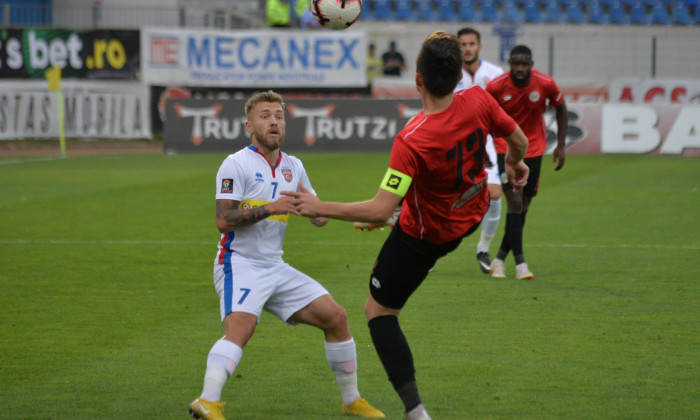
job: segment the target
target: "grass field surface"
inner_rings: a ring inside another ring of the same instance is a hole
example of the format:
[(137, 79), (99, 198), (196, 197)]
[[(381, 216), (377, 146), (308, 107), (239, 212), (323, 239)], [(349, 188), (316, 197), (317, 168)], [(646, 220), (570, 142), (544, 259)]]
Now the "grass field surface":
[[(564, 169), (556, 174), (545, 157), (539, 194), (533, 201), (524, 232), (525, 252), (535, 281), (515, 281), (512, 257), (507, 261), (508, 279), (496, 280), (479, 272), (474, 255), (477, 235), (467, 238), (459, 249), (442, 260), (405, 308), (400, 320), (413, 351), (422, 398), (434, 419), (700, 419), (700, 160), (691, 158), (655, 156), (569, 156)], [(215, 174), (225, 154), (70, 157), (66, 159), (0, 159), (0, 419), (185, 419), (188, 402), (200, 394), (207, 352), (222, 334), (211, 274), (219, 234), (214, 223)], [(340, 396), (324, 356), (322, 332), (306, 326), (286, 327), (272, 315), (264, 314), (238, 368), (223, 392), (228, 419), (341, 419)], [(357, 232), (350, 223), (333, 221), (320, 230), (301, 218), (291, 217), (285, 247), (285, 260), (322, 282), (348, 311), (350, 326), (358, 346), (360, 388), (363, 396), (394, 420), (402, 417), (402, 405), (389, 383), (372, 346), (362, 308), (367, 292), (368, 274), (387, 231)], [(299, 153), (317, 193), (324, 199), (348, 201), (373, 197), (388, 162), (387, 154)], [(504, 218), (491, 250), (493, 254), (501, 240)]]

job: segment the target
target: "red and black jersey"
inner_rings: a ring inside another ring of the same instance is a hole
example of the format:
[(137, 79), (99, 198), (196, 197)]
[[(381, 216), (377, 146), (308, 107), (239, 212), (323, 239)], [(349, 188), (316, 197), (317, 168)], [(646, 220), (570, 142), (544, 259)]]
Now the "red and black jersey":
[[(522, 129), (529, 141), (526, 157), (534, 157), (543, 155), (546, 147), (546, 128), (544, 118), (545, 109), (547, 105), (553, 108), (559, 106), (563, 101), (563, 96), (553, 78), (536, 70), (531, 70), (530, 83), (524, 87), (518, 87), (513, 84), (509, 72), (505, 73), (494, 79), (487, 85), (486, 89), (496, 100), (506, 113), (512, 117)], [(496, 138), (495, 143), (497, 153), (502, 154), (506, 153), (506, 142), (501, 138)]]
[(489, 204), (485, 168), (486, 156), (485, 145), (487, 132), (499, 136), (507, 136), (515, 130), (516, 124), (498, 105), (494, 99), (479, 87), (475, 86), (455, 94), (453, 103), (444, 111), (427, 115), (418, 113), (397, 136), (394, 142), (389, 165), (390, 169), (411, 177), (412, 181), (406, 193), (401, 212), (400, 223), (404, 232), (417, 238), (440, 244), (462, 237), (471, 227), (480, 222)]

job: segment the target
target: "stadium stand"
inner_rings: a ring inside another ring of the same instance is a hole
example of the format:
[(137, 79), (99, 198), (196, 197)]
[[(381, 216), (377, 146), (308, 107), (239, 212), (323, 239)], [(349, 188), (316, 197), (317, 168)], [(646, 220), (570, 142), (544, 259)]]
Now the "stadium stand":
[[(385, 22), (445, 22), (541, 24), (546, 23), (580, 25), (590, 24), (601, 25), (627, 25), (642, 26), (655, 25), (698, 26), (700, 22), (700, 0), (469, 0), (364, 0), (362, 20)], [(58, 21), (79, 21), (88, 27), (109, 26), (108, 22), (95, 22), (96, 6), (76, 8), (75, 19), (66, 19), (64, 11), (59, 17), (51, 0), (0, 0), (0, 27), (50, 27)], [(246, 12), (239, 5), (251, 3), (262, 4), (263, 0), (256, 0), (251, 2), (232, 2), (235, 16), (243, 16)], [(199, 21), (199, 15), (186, 16), (174, 9), (173, 13), (180, 17), (181, 24)], [(113, 7), (112, 17), (117, 10), (122, 15), (128, 13), (117, 7)], [(252, 20), (249, 25), (241, 25), (233, 27), (254, 27)], [(141, 13), (137, 10), (129, 10), (129, 13)], [(220, 0), (201, 0), (215, 2)]]
[(388, 0), (371, 0), (370, 3), (374, 3), (374, 20), (384, 20), (388, 21), (394, 19), (394, 14)]
[(660, 3), (656, 3), (651, 10), (651, 23), (658, 25), (671, 25), (671, 19), (667, 7)]
[(417, 14), (416, 14), (413, 8), (412, 0), (396, 0), (396, 17), (398, 20), (409, 21), (418, 21)]
[(458, 10), (457, 14), (460, 21), (468, 22), (472, 22), (479, 23), (477, 12), (471, 0), (467, 0), (458, 3)]
[(528, 0), (523, 7), (524, 21), (527, 23), (542, 23), (542, 19), (539, 7), (534, 0)]
[(499, 10), (498, 6), (494, 0), (483, 0), (481, 6), (481, 22), (493, 22), (495, 23), (500, 21)]
[(581, 6), (577, 0), (569, 0), (565, 6), (566, 8), (566, 19), (567, 23), (576, 24), (581, 24), (585, 23), (586, 19), (584, 12)]
[(364, 0), (371, 5), (374, 20), (398, 20), (405, 21), (495, 23), (529, 23), (534, 24), (547, 23), (558, 24), (639, 25), (697, 25), (700, 21), (700, 0), (507, 0)]
[(50, 26), (52, 23), (51, 0), (4, 0), (0, 2), (0, 25), (5, 27), (12, 26), (20, 27), (21, 26)]
[(603, 25), (608, 23), (608, 19), (607, 15), (603, 9), (598, 2), (592, 2), (589, 6), (588, 13), (588, 22), (592, 24), (598, 24)]
[(646, 25), (650, 24), (651, 20), (649, 14), (647, 13), (646, 6), (640, 1), (636, 1), (634, 5), (630, 9), (630, 24)]
[(560, 6), (557, 1), (552, 1), (547, 7), (545, 11), (544, 20), (545, 23), (549, 23), (560, 24), (565, 23), (564, 14)]
[(691, 15), (687, 6), (681, 1), (677, 1), (674, 6), (672, 12), (673, 19), (673, 23), (683, 25), (693, 25), (694, 23), (693, 19)]
[(415, 6), (416, 13), (419, 20), (430, 22), (438, 22), (438, 15), (434, 8), (433, 1), (431, 0), (425, 1), (419, 1)]
[(609, 23), (614, 24), (626, 25), (630, 23), (629, 18), (625, 9), (621, 2), (617, 1), (610, 7), (608, 16), (609, 18)]
[(439, 21), (454, 22), (458, 21), (459, 19), (456, 11), (454, 2), (451, 0), (440, 0), (438, 7), (438, 11), (437, 16)]
[(520, 10), (514, 1), (506, 1), (503, 6), (503, 14), (502, 21), (510, 23), (520, 23), (522, 22)]

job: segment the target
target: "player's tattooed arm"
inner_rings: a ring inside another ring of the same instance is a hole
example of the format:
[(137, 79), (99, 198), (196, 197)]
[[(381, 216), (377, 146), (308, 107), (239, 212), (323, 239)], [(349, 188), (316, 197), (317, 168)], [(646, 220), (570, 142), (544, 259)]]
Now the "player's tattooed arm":
[(231, 231), (237, 228), (253, 224), (268, 217), (272, 214), (266, 205), (247, 209), (239, 209), (240, 201), (218, 199), (216, 202), (216, 221), (218, 229), (223, 233)]

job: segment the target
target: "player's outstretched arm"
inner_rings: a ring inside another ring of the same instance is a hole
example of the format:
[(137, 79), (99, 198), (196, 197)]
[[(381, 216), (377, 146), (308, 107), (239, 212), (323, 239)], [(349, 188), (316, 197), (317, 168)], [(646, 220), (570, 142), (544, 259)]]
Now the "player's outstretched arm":
[(216, 225), (220, 232), (225, 233), (232, 231), (240, 227), (251, 225), (272, 215), (286, 214), (289, 213), (300, 215), (293, 204), (291, 197), (282, 197), (276, 201), (260, 206), (249, 209), (238, 209), (240, 201), (216, 199)]
[(392, 216), (394, 211), (401, 201), (401, 197), (397, 195), (382, 189), (378, 190), (377, 194), (373, 199), (354, 203), (324, 202), (300, 185), (300, 191), (284, 191), (280, 194), (287, 196), (292, 197), (297, 210), (301, 215), (309, 217), (324, 217), (334, 219), (349, 221), (357, 221), (375, 223), (384, 222)]
[(508, 147), (505, 158), (505, 171), (509, 181), (513, 185), (516, 190), (525, 186), (529, 173), (529, 167), (522, 161), (527, 151), (528, 143), (528, 139), (522, 131), (520, 127), (516, 124), (516, 129), (509, 135), (505, 137)]

